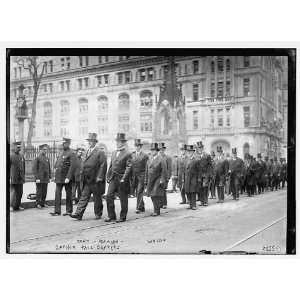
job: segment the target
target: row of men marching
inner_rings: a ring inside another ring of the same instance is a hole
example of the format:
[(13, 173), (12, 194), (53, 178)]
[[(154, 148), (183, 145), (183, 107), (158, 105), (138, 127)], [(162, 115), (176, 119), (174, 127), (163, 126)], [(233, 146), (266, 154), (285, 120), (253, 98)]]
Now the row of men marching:
[[(70, 148), (71, 140), (64, 137), (62, 144), (63, 149), (58, 157), (54, 167), (55, 171), (53, 180), (56, 184), (55, 197), (55, 208), (51, 215), (56, 216), (61, 215), (61, 197), (63, 187), (66, 192), (66, 212), (62, 215), (81, 220), (92, 194), (94, 201), (94, 213), (96, 219), (101, 219), (103, 210), (103, 197), (108, 183), (107, 192), (105, 196), (108, 216), (104, 221), (109, 222), (113, 221), (122, 222), (126, 221), (128, 209), (128, 196), (134, 191), (137, 197), (136, 208), (136, 214), (145, 212), (144, 195), (151, 197), (154, 209), (153, 216), (158, 216), (161, 209), (167, 208), (167, 191), (168, 183), (172, 178), (173, 188), (179, 187), (182, 199), (181, 204), (187, 204), (190, 209), (196, 209), (196, 200), (200, 201), (200, 205), (207, 206), (209, 193), (214, 198), (216, 189), (219, 203), (224, 202), (225, 193), (232, 194), (234, 200), (238, 200), (240, 193), (247, 192), (250, 197), (255, 193), (262, 193), (268, 189), (272, 190), (280, 188), (280, 184), (284, 187), (287, 175), (287, 167), (284, 158), (278, 163), (276, 158), (263, 161), (259, 153), (258, 160), (249, 155), (243, 160), (237, 157), (236, 148), (232, 149), (232, 158), (225, 158), (222, 147), (217, 147), (217, 155), (213, 152), (209, 154), (204, 151), (204, 146), (201, 141), (193, 145), (182, 145), (180, 157), (172, 158), (165, 154), (166, 147), (164, 143), (152, 143), (150, 148), (151, 152), (147, 154), (142, 150), (143, 145), (140, 139), (135, 140), (136, 151), (132, 153), (128, 150), (126, 136), (122, 133), (117, 134), (116, 143), (116, 150), (112, 154), (110, 164), (107, 169), (107, 158), (103, 148), (97, 146), (97, 134), (91, 132), (87, 139), (89, 146), (87, 151), (82, 147), (78, 147), (75, 154)], [(11, 174), (10, 179), (12, 200), (11, 205), (13, 210), (22, 210), (21, 201), (25, 179), (25, 159), (20, 153), (22, 143), (16, 142), (13, 154), (10, 159)], [(33, 172), (36, 184), (36, 198), (37, 208), (46, 207), (47, 186), (51, 178), (50, 162), (47, 156), (48, 144), (40, 145), (40, 153), (33, 163)], [(120, 200), (121, 208), (120, 216), (117, 221), (114, 202), (117, 196)], [(73, 202), (76, 198), (77, 206), (75, 213), (73, 213)]]

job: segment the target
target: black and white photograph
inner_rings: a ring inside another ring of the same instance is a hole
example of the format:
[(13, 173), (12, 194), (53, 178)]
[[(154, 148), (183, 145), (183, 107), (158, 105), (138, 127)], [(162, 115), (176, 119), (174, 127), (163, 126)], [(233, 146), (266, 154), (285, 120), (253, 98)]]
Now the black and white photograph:
[(195, 254), (243, 254), (276, 255), (295, 254), (295, 166), (296, 50), (287, 48), (273, 49), (222, 48), (202, 49), (193, 48), (163, 49), (94, 48), (68, 49), (6, 48), (6, 71), (7, 189), (7, 229), (6, 252), (12, 254)]

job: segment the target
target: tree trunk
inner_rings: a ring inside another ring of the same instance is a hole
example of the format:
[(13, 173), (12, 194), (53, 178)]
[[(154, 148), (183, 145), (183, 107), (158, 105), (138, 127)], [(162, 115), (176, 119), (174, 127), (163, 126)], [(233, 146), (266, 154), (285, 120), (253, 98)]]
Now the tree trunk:
[(38, 85), (34, 84), (34, 93), (33, 97), (32, 110), (31, 119), (29, 122), (29, 128), (27, 138), (27, 147), (31, 147), (32, 146), (32, 142), (33, 132), (35, 124), (36, 116), (36, 105), (37, 103), (38, 87), (39, 89)]

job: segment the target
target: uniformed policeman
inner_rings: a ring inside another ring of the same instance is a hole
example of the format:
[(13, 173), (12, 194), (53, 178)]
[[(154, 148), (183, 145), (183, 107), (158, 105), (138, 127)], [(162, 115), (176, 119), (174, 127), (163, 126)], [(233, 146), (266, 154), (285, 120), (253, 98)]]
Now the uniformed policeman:
[(142, 149), (143, 144), (140, 139), (135, 139), (135, 143), (134, 143), (136, 150), (132, 155), (132, 171), (131, 169), (132, 178), (131, 183), (132, 181), (132, 187), (134, 191), (136, 191), (137, 202), (136, 207), (136, 213), (138, 214), (142, 212), (145, 212), (145, 206), (143, 198), (144, 188), (145, 175), (147, 160), (148, 160), (148, 156)]
[(210, 155), (204, 152), (204, 146), (201, 140), (196, 145), (196, 157), (199, 162), (199, 171), (198, 180), (199, 184), (198, 191), (198, 200), (200, 200), (200, 206), (208, 206), (208, 186), (212, 172), (211, 158)]
[(232, 157), (229, 161), (229, 166), (230, 184), (231, 190), (233, 197), (234, 200), (239, 200), (240, 179), (243, 169), (244, 164), (242, 159), (238, 158), (237, 155), (237, 150), (238, 149), (234, 148), (232, 150)]
[(39, 150), (40, 150), (39, 156), (34, 159), (32, 169), (33, 174), (35, 178), (36, 186), (36, 207), (40, 209), (43, 207), (47, 206), (45, 202), (47, 196), (47, 192), (48, 184), (51, 178), (51, 171), (49, 158), (47, 157), (48, 145), (44, 144), (39, 146)]
[(168, 177), (166, 182), (165, 183), (165, 191), (164, 195), (162, 199), (161, 208), (166, 209), (167, 207), (167, 190), (169, 181), (171, 177), (172, 169), (172, 160), (170, 156), (169, 156), (165, 153), (166, 149), (165, 143), (159, 143), (158, 147), (159, 147), (160, 150), (159, 155), (166, 160), (167, 170)]
[(117, 133), (116, 142), (117, 150), (112, 153), (111, 161), (107, 175), (107, 181), (109, 185), (107, 190), (106, 199), (108, 216), (105, 220), (105, 222), (110, 222), (116, 220), (115, 204), (114, 203), (116, 193), (119, 195), (121, 207), (120, 218), (117, 222), (125, 222), (127, 217), (128, 209), (128, 196), (130, 193), (130, 188), (129, 179), (131, 171), (132, 165), (132, 153), (127, 150), (127, 141), (125, 133)]
[(13, 152), (10, 156), (10, 196), (11, 206), (13, 211), (24, 210), (24, 209), (21, 205), (21, 201), (23, 193), (23, 185), (25, 182), (25, 161), (24, 156), (20, 153), (21, 149), (21, 141), (17, 141), (13, 143)]
[(181, 197), (181, 201), (180, 204), (185, 204), (187, 203), (185, 191), (184, 186), (184, 174), (185, 164), (187, 157), (186, 151), (187, 147), (187, 145), (185, 144), (183, 145), (182, 145), (180, 149), (181, 153), (179, 158), (178, 167), (178, 186), (180, 190)]
[(214, 151), (211, 151), (211, 165), (212, 163), (211, 169), (212, 171), (210, 180), (209, 185), (209, 190), (211, 197), (209, 198), (213, 199), (216, 198), (216, 193), (215, 195), (216, 187), (215, 183), (216, 175), (216, 156)]
[(229, 168), (229, 164), (228, 160), (225, 159), (224, 156), (223, 150), (221, 146), (217, 146), (217, 157), (215, 161), (215, 182), (217, 189), (218, 200), (217, 203), (223, 203), (224, 201), (224, 194), (226, 179)]
[(145, 195), (151, 197), (153, 203), (154, 211), (151, 215), (155, 217), (156, 216), (160, 215), (160, 210), (162, 201), (165, 194), (165, 187), (169, 177), (168, 176), (167, 164), (166, 159), (162, 157), (159, 153), (160, 149), (158, 143), (151, 143), (151, 155), (147, 162), (145, 177)]
[(199, 176), (200, 172), (199, 171), (199, 159), (198, 161), (195, 155), (195, 149), (193, 145), (188, 145), (187, 148), (187, 157), (185, 162), (184, 181), (184, 187), (189, 203), (189, 209), (196, 210), (196, 193), (198, 192)]
[(75, 155), (71, 149), (70, 150), (71, 139), (67, 138), (63, 138), (62, 143), (63, 150), (59, 155), (56, 161), (54, 166), (55, 172), (55, 181), (56, 185), (55, 196), (55, 208), (54, 212), (50, 213), (53, 216), (57, 216), (61, 215), (61, 200), (62, 190), (64, 186), (66, 193), (66, 212), (62, 215), (71, 215), (73, 210), (72, 197), (72, 181), (74, 174), (75, 159)]

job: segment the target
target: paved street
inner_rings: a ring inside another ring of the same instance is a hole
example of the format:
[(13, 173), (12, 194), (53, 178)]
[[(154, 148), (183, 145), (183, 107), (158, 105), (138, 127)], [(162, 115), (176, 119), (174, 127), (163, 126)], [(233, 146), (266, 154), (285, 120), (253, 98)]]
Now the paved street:
[[(102, 220), (94, 220), (93, 203), (90, 203), (82, 221), (74, 220), (68, 217), (51, 217), (49, 214), (54, 208), (36, 209), (28, 209), (24, 211), (11, 213), (11, 252), (16, 253), (31, 252), (48, 253), (71, 252), (90, 253), (177, 253), (196, 254), (203, 250), (208, 250), (213, 252), (228, 251), (239, 251), (258, 252), (264, 254), (270, 254), (285, 253), (286, 215), (286, 189), (249, 198), (243, 195), (238, 203), (227, 197), (225, 204), (216, 204), (216, 200), (209, 200), (209, 207), (200, 207), (195, 211), (187, 210), (185, 205), (179, 205), (180, 197), (178, 193), (168, 195), (168, 209), (162, 211), (162, 216), (154, 218), (150, 216), (152, 205), (150, 198), (146, 198), (146, 213), (138, 215), (134, 213), (136, 198), (129, 199), (128, 222), (107, 224)], [(116, 201), (117, 214), (119, 211), (119, 201)], [(103, 216), (107, 216), (105, 207)]]

